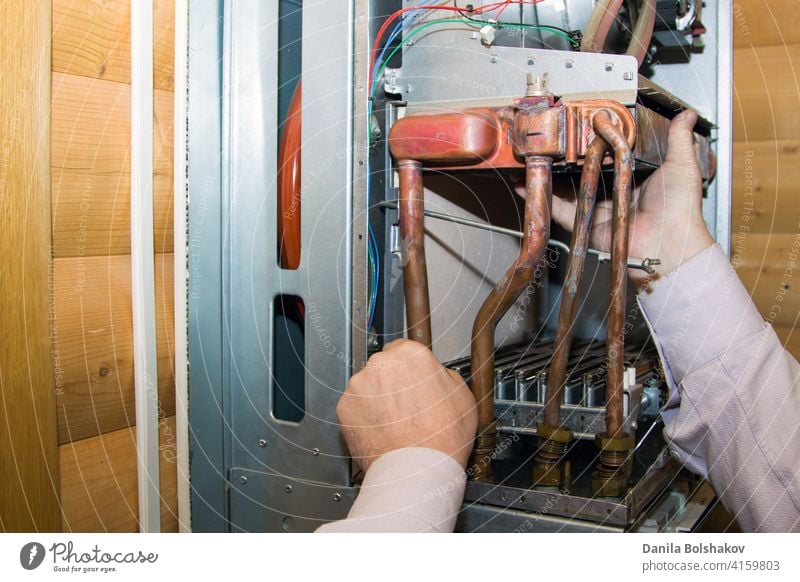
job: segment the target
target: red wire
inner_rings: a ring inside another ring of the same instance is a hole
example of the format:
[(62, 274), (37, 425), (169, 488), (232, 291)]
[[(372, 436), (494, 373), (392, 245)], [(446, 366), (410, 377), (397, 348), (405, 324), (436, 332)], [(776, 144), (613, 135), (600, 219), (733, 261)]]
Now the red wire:
[[(404, 8), (395, 12), (386, 19), (378, 31), (374, 41), (370, 57), (369, 73), (370, 75), (370, 87), (373, 80), (371, 77), (378, 51), (380, 41), (391, 23), (404, 13), (416, 10), (442, 10), (454, 12), (465, 12), (465, 8), (443, 5), (437, 6), (423, 5)], [(472, 10), (470, 14), (481, 14), (495, 9), (501, 7), (498, 17), (511, 4), (536, 4), (544, 0), (502, 0), (491, 4), (477, 7)]]

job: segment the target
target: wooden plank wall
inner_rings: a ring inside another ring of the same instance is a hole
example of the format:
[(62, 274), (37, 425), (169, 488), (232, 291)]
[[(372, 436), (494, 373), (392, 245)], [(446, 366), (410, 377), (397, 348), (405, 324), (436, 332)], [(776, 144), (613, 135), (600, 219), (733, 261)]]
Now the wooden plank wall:
[(0, 463), (0, 532), (60, 531), (55, 398), (52, 389), (54, 375), (50, 347), (48, 296), (50, 257), (50, 228), (49, 125), (51, 11), (49, 1), (31, 3), (0, 1), (0, 178), (0, 295), (2, 302), (0, 315)]
[(790, 352), (800, 359), (800, 331), (795, 331), (800, 312), (800, 148), (800, 3), (796, 0), (737, 0), (733, 2), (734, 52), (734, 141), (732, 239), (732, 260), (763, 316), (770, 321)]
[[(63, 527), (66, 531), (137, 531), (135, 426), (130, 266), (130, 0), (52, 0), (52, 208), (54, 331), (53, 341), (62, 481)], [(174, 1), (154, 0), (154, 68), (155, 103), (154, 112), (154, 204), (159, 402), (162, 421), (161, 444), (162, 530), (177, 531), (173, 353), (172, 124), (174, 31)]]

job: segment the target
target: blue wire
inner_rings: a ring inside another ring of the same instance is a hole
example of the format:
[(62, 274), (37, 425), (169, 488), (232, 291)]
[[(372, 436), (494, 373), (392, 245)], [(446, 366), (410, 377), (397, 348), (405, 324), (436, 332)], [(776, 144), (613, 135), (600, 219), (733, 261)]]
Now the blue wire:
[[(368, 331), (372, 328), (375, 316), (379, 286), (380, 268), (380, 257), (375, 235), (368, 218), (368, 259), (370, 266), (370, 289), (368, 323)], [(372, 74), (373, 83), (377, 82), (375, 78), (388, 48), (401, 33), (407, 24), (418, 18), (424, 12), (424, 8), (403, 15), (390, 34), (375, 62)], [(370, 209), (370, 181), (368, 175), (367, 180), (366, 196), (367, 208)], [(373, 102), (370, 97), (367, 111), (368, 121), (371, 126)]]
[(380, 275), (380, 265), (378, 259), (379, 254), (373, 230), (370, 224), (368, 236), (368, 244), (369, 254), (376, 258), (372, 261), (371, 270), (372, 277), (371, 284), (368, 327), (371, 329), (373, 324), (376, 310), (379, 277)]

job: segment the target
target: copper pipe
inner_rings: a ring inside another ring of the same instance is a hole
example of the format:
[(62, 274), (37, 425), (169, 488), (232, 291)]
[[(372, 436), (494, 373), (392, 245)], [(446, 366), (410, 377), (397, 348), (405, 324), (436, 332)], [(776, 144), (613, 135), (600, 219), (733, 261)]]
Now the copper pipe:
[(613, 439), (622, 438), (623, 420), (624, 328), (624, 319), (626, 304), (626, 266), (628, 251), (629, 203), (633, 173), (631, 147), (620, 128), (614, 123), (613, 114), (600, 109), (594, 116), (593, 123), (596, 133), (604, 139), (613, 149), (615, 175), (613, 187), (611, 269), (608, 323), (607, 354), (608, 366), (606, 384), (606, 436)]
[(399, 208), (402, 255), (404, 264), (403, 272), (408, 334), (408, 338), (420, 342), (430, 348), (432, 343), (432, 337), (430, 319), (430, 307), (424, 239), (424, 198), (422, 174), (422, 163), (414, 160), (399, 160), (398, 164), (399, 180)]
[[(494, 431), (494, 403), (493, 394), (494, 372), (494, 335), (496, 324), (533, 279), (537, 267), (540, 262), (549, 237), (551, 214), (552, 180), (552, 158), (529, 155), (526, 159), (526, 194), (523, 239), (518, 257), (490, 293), (482, 305), (473, 325), (471, 351), (471, 388), (477, 402), (478, 418), (478, 436), (473, 457), (479, 456), (479, 463), (493, 451), (496, 438)], [(478, 477), (483, 469), (478, 469)], [(484, 468), (489, 464), (482, 462)]]
[(641, 66), (650, 46), (656, 18), (656, 0), (643, 0), (638, 14), (637, 21), (634, 27), (632, 38), (627, 49), (626, 54), (637, 58), (639, 66)]
[(561, 296), (561, 301), (552, 359), (548, 377), (546, 401), (543, 416), (543, 424), (555, 428), (561, 425), (560, 413), (566, 375), (566, 368), (569, 357), (577, 304), (578, 289), (584, 269), (595, 202), (603, 158), (607, 147), (606, 142), (597, 135), (592, 141), (586, 152), (578, 197), (570, 247), (569, 261)]
[(587, 24), (584, 30), (581, 45), (581, 51), (588, 52), (602, 52), (609, 32), (613, 23), (616, 18), (622, 4), (622, 0), (598, 0)]

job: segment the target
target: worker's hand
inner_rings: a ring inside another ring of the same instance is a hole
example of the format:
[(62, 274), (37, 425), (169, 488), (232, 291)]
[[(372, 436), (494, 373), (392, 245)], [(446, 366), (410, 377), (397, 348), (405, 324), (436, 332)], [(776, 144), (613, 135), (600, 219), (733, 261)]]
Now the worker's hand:
[(441, 450), (466, 467), (477, 428), (477, 413), (473, 396), (459, 375), (443, 367), (430, 350), (421, 344), (410, 340), (397, 340), (386, 345), (383, 351), (372, 356), (364, 369), (353, 376), (337, 406), (337, 413), (343, 434), (351, 453), (365, 471), (379, 456), (397, 449), (409, 447), (426, 447)]
[[(641, 270), (629, 269), (628, 274), (638, 286), (668, 273), (685, 261), (709, 246), (714, 242), (703, 220), (702, 213), (702, 179), (696, 160), (692, 131), (697, 119), (697, 114), (688, 109), (676, 117), (670, 124), (668, 148), (665, 163), (634, 191), (631, 203), (630, 241), (629, 256), (639, 258), (659, 258), (661, 262), (653, 276)], [(606, 200), (597, 204), (591, 235), (592, 245), (607, 252), (611, 245), (612, 200)], [(553, 197), (553, 217), (557, 223), (571, 231), (575, 214), (575, 202)]]

